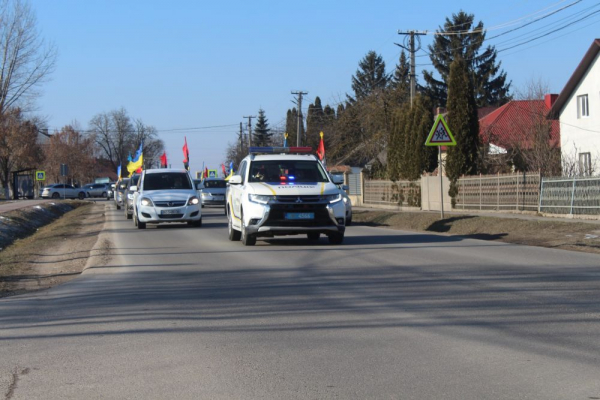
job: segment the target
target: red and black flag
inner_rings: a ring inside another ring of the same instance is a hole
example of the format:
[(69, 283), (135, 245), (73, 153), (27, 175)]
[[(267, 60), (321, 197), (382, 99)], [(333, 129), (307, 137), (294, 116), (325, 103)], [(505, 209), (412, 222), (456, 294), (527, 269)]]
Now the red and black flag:
[(183, 156), (184, 154), (183, 164), (184, 162), (184, 168), (189, 171), (189, 151), (186, 137), (184, 137)]

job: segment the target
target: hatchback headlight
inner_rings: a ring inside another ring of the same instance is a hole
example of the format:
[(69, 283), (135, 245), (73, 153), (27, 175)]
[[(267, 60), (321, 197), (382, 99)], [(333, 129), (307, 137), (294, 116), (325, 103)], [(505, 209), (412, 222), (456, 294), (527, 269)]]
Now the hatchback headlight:
[(267, 204), (275, 197), (270, 195), (265, 195), (249, 194), (249, 200), (252, 202), (260, 204)]
[(190, 198), (189, 197), (188, 204), (191, 205), (196, 205), (200, 202), (199, 201), (198, 197), (194, 196)]
[(339, 201), (341, 201), (342, 197), (341, 194), (337, 193), (338, 194), (327, 195), (323, 196), (323, 199), (328, 202), (331, 203), (335, 203)]
[(212, 195), (209, 193), (203, 193), (205, 192), (201, 193), (201, 196), (204, 197), (209, 197)]
[(129, 200), (133, 200), (134, 197), (133, 193), (129, 193), (128, 192), (127, 197)]
[(141, 205), (146, 206), (153, 206), (151, 199), (147, 198), (142, 198), (141, 201)]

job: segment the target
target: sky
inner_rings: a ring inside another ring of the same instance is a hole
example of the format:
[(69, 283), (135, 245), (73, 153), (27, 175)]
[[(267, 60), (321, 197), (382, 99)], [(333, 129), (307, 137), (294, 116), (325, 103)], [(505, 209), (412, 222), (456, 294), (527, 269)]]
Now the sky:
[[(513, 91), (524, 88), (531, 80), (545, 82), (553, 93), (560, 92), (594, 39), (600, 37), (600, 11), (579, 22), (574, 21), (600, 10), (600, 3), (592, 0), (507, 0), (499, 2), (475, 0), (449, 1), (433, 0), (412, 2), (380, 0), (376, 2), (314, 0), (298, 1), (86, 0), (30, 0), (41, 37), (58, 48), (56, 68), (42, 87), (35, 114), (46, 119), (51, 132), (74, 122), (85, 130), (95, 115), (124, 108), (130, 117), (155, 127), (164, 142), (169, 163), (174, 167), (184, 166), (182, 147), (186, 136), (190, 152), (191, 172), (200, 171), (203, 165), (215, 170), (226, 161), (226, 147), (237, 140), (240, 122), (247, 123), (246, 115), (257, 115), (260, 108), (264, 109), (271, 127), (284, 128), (287, 109), (294, 107), (292, 91), (306, 91), (303, 110), (319, 95), (323, 104), (338, 104), (351, 90), (351, 78), (361, 60), (370, 49), (382, 54), (389, 73), (393, 71), (401, 49), (393, 43), (404, 43), (397, 30), (429, 31), (420, 41), (424, 51), (433, 41), (433, 32), (444, 24), (445, 18), (461, 10), (470, 13), (488, 29), (487, 37), (503, 34), (486, 42), (499, 50), (498, 59), (512, 84)], [(416, 52), (418, 79), (423, 82), (421, 70), (433, 70), (426, 52)], [(546, 33), (545, 37), (508, 49)]]

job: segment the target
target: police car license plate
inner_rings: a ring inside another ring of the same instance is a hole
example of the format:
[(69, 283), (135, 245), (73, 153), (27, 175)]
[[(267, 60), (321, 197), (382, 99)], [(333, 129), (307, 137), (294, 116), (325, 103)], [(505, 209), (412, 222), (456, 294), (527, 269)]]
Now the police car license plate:
[(163, 215), (177, 214), (181, 214), (182, 213), (180, 209), (171, 209), (167, 210), (162, 210), (161, 213)]
[(285, 213), (285, 219), (290, 220), (299, 220), (314, 219), (314, 213), (312, 212), (305, 212), (301, 213)]

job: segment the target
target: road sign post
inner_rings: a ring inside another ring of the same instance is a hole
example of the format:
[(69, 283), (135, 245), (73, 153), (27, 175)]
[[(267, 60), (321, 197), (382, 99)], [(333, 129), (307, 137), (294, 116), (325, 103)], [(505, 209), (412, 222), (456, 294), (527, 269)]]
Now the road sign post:
[(440, 198), (441, 218), (444, 219), (444, 210), (443, 181), (442, 153), (441, 146), (455, 146), (456, 142), (444, 119), (442, 114), (438, 114), (433, 126), (425, 143), (426, 146), (438, 146), (439, 162), (438, 173), (440, 177)]

